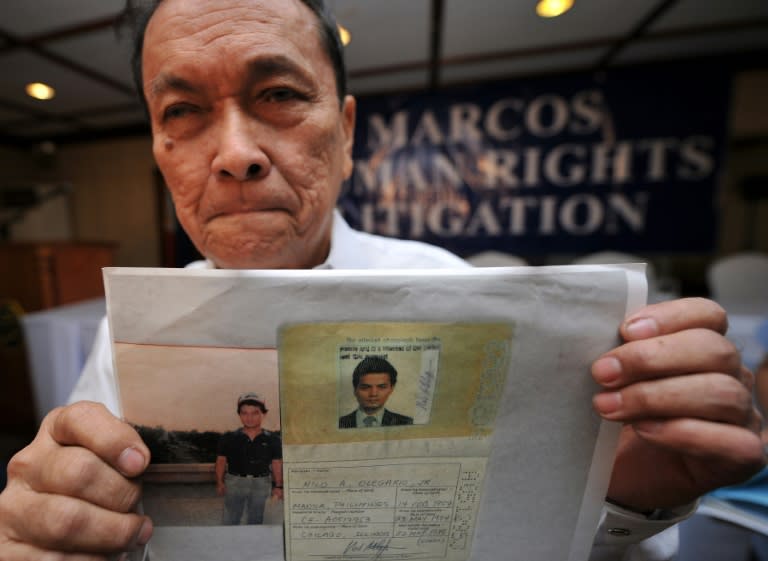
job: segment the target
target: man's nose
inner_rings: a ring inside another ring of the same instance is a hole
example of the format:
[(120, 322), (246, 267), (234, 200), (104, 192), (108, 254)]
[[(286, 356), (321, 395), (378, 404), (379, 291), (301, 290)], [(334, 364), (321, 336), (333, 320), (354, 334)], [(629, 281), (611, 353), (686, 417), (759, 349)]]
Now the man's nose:
[(238, 181), (242, 181), (258, 179), (267, 175), (271, 166), (271, 162), (268, 156), (262, 149), (263, 136), (262, 125), (245, 113), (240, 107), (232, 106), (226, 108), (219, 116), (219, 122), (217, 128), (217, 151), (212, 163), (212, 172), (221, 179), (234, 179)]

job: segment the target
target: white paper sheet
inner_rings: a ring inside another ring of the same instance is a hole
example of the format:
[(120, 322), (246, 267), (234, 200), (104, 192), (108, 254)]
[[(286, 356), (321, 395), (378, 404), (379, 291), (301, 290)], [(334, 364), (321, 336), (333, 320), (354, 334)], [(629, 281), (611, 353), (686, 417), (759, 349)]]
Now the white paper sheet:
[[(196, 431), (216, 430), (238, 418), (218, 419), (216, 411), (234, 408), (232, 398), (238, 391), (262, 385), (271, 397), (268, 421), (283, 435), (286, 479), (285, 552), (292, 561), (339, 559), (359, 560), (398, 559), (581, 561), (587, 559), (608, 482), (619, 426), (601, 422), (590, 406), (596, 387), (590, 376), (590, 363), (618, 343), (617, 328), (624, 316), (645, 303), (646, 289), (642, 265), (387, 271), (214, 271), (114, 268), (105, 270), (109, 315), (124, 418), (186, 431), (180, 411), (199, 411)], [(346, 355), (384, 352), (405, 365), (398, 384), (389, 401), (415, 420), (412, 426), (352, 430), (339, 428), (338, 417), (348, 412), (352, 392)], [(241, 527), (195, 526), (161, 528), (150, 544), (150, 559), (211, 559), (207, 546), (219, 530), (245, 539), (220, 538), (219, 544), (228, 544), (215, 558), (232, 560), (271, 559), (284, 545), (274, 542), (278, 534)], [(502, 373), (489, 370), (480, 347), (503, 340)], [(407, 343), (437, 341), (432, 349), (408, 350)], [(325, 501), (315, 484), (334, 489)], [(313, 363), (302, 362), (302, 340)], [(362, 351), (366, 339), (379, 350)], [(352, 350), (342, 351), (341, 336)], [(279, 389), (274, 384), (279, 361)]]

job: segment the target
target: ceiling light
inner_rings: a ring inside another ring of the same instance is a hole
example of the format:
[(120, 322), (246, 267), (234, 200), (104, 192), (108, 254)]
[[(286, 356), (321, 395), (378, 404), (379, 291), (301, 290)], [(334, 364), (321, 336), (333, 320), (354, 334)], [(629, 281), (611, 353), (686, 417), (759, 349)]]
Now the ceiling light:
[(351, 39), (351, 35), (348, 29), (347, 29), (340, 24), (337, 24), (338, 30), (342, 44), (346, 46), (350, 43)]
[(569, 10), (573, 6), (574, 0), (539, 0), (539, 1), (536, 7), (536, 11), (539, 16), (545, 18), (550, 18), (560, 16)]
[(28, 84), (25, 89), (27, 94), (31, 97), (41, 100), (47, 100), (53, 98), (55, 95), (55, 90), (51, 87), (43, 83), (36, 82)]

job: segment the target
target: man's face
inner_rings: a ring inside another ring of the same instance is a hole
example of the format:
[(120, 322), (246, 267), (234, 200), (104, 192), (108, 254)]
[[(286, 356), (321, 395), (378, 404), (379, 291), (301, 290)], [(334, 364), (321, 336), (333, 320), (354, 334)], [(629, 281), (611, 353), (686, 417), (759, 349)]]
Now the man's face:
[(321, 43), (317, 21), (311, 11), (297, 0), (219, 0), (214, 5), (208, 0), (163, 0), (146, 29), (143, 51), (144, 93), (150, 113), (153, 138), (153, 152), (173, 198), (178, 219), (200, 252), (221, 268), (307, 268), (323, 263), (329, 249), (332, 214), (342, 181), (352, 172), (351, 154), (355, 104), (349, 95), (340, 109), (332, 65)]
[(394, 387), (390, 382), (390, 376), (386, 373), (369, 373), (362, 376), (354, 392), (361, 409), (367, 413), (373, 413), (385, 405), (386, 401), (393, 391)]
[(253, 405), (246, 404), (239, 407), (239, 417), (244, 428), (249, 429), (260, 429), (261, 427), (264, 415), (260, 407)]

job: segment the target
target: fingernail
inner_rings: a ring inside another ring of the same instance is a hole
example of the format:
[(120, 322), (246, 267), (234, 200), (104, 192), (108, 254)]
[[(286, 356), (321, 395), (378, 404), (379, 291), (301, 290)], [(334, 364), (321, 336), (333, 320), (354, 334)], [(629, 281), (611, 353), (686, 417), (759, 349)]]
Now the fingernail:
[(138, 546), (142, 546), (146, 545), (149, 541), (152, 535), (153, 531), (153, 527), (152, 523), (149, 519), (145, 519), (137, 536), (136, 542)]
[(642, 317), (644, 318), (639, 318), (633, 319), (626, 323), (625, 328), (626, 334), (633, 339), (639, 339), (651, 337), (658, 335), (659, 329), (655, 319)]
[(135, 475), (139, 473), (143, 470), (145, 462), (144, 456), (139, 451), (134, 448), (128, 448), (123, 451), (118, 459), (117, 465), (121, 472), (126, 475)]
[(620, 392), (609, 392), (605, 393), (601, 393), (594, 396), (594, 404), (599, 413), (606, 415), (612, 414), (621, 409), (623, 402)]
[(593, 364), (592, 371), (593, 378), (599, 383), (603, 385), (609, 385), (616, 382), (620, 377), (622, 369), (620, 361), (616, 358), (611, 356), (612, 357), (604, 357), (598, 360)]

